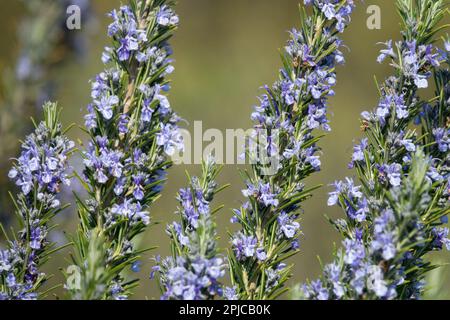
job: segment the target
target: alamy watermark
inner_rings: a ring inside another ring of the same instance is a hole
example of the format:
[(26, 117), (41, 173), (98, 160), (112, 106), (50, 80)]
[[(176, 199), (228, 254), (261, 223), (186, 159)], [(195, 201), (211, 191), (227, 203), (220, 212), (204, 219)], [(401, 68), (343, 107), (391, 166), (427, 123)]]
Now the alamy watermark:
[(66, 11), (67, 17), (66, 22), (66, 26), (68, 30), (81, 30), (81, 26), (82, 22), (81, 19), (82, 15), (81, 12), (81, 8), (77, 5), (71, 5), (67, 7)]
[[(67, 7), (66, 12), (67, 15), (66, 24), (68, 30), (81, 30), (82, 20), (82, 11), (79, 5), (72, 4)], [(369, 30), (381, 30), (381, 10), (380, 6), (371, 4), (367, 7), (366, 12), (369, 15), (366, 21), (366, 25)]]
[(369, 5), (367, 8), (366, 13), (369, 15), (366, 21), (367, 28), (370, 30), (380, 30), (381, 28), (381, 8), (377, 5)]
[(266, 175), (272, 175), (276, 173), (281, 159), (279, 143), (279, 131), (275, 129), (268, 131), (264, 129), (227, 129), (223, 130), (212, 128), (204, 130), (202, 121), (194, 121), (193, 126), (193, 132), (186, 129), (178, 129), (182, 139), (184, 147), (171, 155), (174, 164), (200, 164), (212, 154), (218, 164), (236, 165), (237, 164), (258, 164), (262, 169), (262, 173)]

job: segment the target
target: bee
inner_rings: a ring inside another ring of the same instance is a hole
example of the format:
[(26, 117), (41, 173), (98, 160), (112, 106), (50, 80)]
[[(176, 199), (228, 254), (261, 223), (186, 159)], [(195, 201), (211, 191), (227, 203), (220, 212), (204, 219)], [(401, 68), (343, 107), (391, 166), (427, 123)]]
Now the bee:
[(383, 271), (385, 273), (388, 271), (389, 267), (389, 265), (387, 261), (383, 260), (379, 263), (379, 266)]
[(293, 66), (296, 68), (298, 68), (300, 64), (300, 60), (299, 56), (296, 56), (293, 60)]
[(369, 127), (369, 122), (367, 120), (363, 120), (362, 119), (360, 128), (362, 132), (365, 132)]

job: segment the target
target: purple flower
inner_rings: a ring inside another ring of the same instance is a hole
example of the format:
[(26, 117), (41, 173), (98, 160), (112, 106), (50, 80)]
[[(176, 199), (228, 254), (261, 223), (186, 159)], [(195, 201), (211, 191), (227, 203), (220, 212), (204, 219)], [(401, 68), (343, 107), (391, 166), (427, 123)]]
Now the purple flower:
[(178, 127), (171, 124), (165, 124), (161, 123), (161, 131), (157, 135), (157, 145), (163, 147), (166, 154), (170, 156), (174, 155), (177, 150), (183, 151), (184, 147), (182, 137), (179, 131)]
[(433, 130), (433, 134), (437, 144), (440, 152), (447, 152), (450, 148), (450, 141), (449, 137), (450, 129), (440, 128), (436, 128), (434, 129)]
[(447, 228), (440, 227), (436, 227), (432, 229), (432, 234), (434, 237), (432, 243), (433, 248), (440, 250), (445, 246), (447, 250), (449, 250), (450, 252), (450, 240), (448, 236), (449, 236), (449, 229)]
[(322, 11), (327, 19), (330, 20), (334, 18), (336, 13), (335, 9), (334, 4), (330, 3), (324, 3), (322, 7)]
[(312, 292), (317, 299), (318, 300), (328, 300), (329, 296), (328, 291), (323, 286), (321, 281), (320, 280), (316, 280), (311, 283), (311, 286)]
[(296, 95), (296, 91), (293, 89), (295, 88), (293, 83), (291, 81), (287, 80), (283, 80), (281, 83), (280, 87), (281, 89), (281, 95), (283, 96), (284, 100), (287, 105), (291, 105), (295, 103)]
[(315, 147), (311, 147), (307, 149), (306, 148), (305, 154), (306, 152), (306, 156), (305, 160), (307, 164), (308, 162), (315, 170), (319, 171), (321, 166), (321, 165), (320, 157), (314, 154), (317, 152)]
[(259, 261), (265, 261), (267, 259), (267, 255), (263, 247), (262, 249), (261, 247), (256, 250), (256, 256)]
[(345, 250), (344, 260), (346, 264), (348, 264), (354, 267), (358, 266), (363, 260), (364, 259), (366, 255), (365, 248), (363, 243), (360, 239), (356, 238), (358, 239), (345, 239), (343, 243)]
[(147, 226), (150, 222), (150, 218), (147, 212), (142, 210), (140, 203), (136, 203), (130, 199), (126, 199), (120, 204), (114, 205), (111, 209), (111, 213), (114, 216), (129, 219), (131, 224), (136, 224), (140, 222)]
[(129, 119), (127, 115), (121, 115), (119, 118), (118, 127), (119, 133), (124, 134), (126, 134), (128, 131), (128, 127)]
[(402, 168), (400, 164), (394, 163), (390, 165), (389, 165), (387, 169), (387, 175), (389, 179), (390, 184), (395, 187), (400, 186), (401, 182), (401, 170)]
[(40, 227), (36, 227), (38, 228), (33, 228), (31, 229), (30, 240), (30, 247), (35, 250), (37, 250), (41, 249), (41, 243), (43, 240), (45, 235)]
[(384, 280), (384, 275), (382, 269), (378, 266), (373, 265), (369, 267), (368, 272), (367, 286), (369, 290), (374, 291), (377, 296), (381, 298), (385, 297), (388, 293), (388, 288), (386, 283)]
[(144, 193), (144, 189), (143, 185), (145, 181), (145, 178), (143, 174), (141, 173), (138, 174), (133, 176), (134, 189), (133, 194), (134, 198), (139, 201), (143, 199), (145, 194)]
[(388, 57), (395, 58), (396, 56), (392, 46), (392, 40), (390, 40), (384, 44), (386, 47), (386, 49), (382, 49), (380, 52), (380, 54), (377, 59), (378, 62), (381, 63)]
[(300, 224), (298, 222), (297, 223), (293, 217), (291, 217), (284, 212), (283, 212), (277, 217), (280, 230), (284, 235), (285, 237), (289, 239), (294, 238), (297, 234), (297, 233), (300, 228)]
[(363, 161), (365, 160), (364, 151), (367, 149), (368, 145), (368, 140), (367, 138), (363, 138), (360, 143), (360, 144), (355, 145), (353, 149), (352, 162)]
[(346, 182), (340, 181), (338, 181), (334, 183), (335, 191), (329, 193), (328, 206), (332, 206), (338, 204), (339, 196), (342, 195), (346, 195), (349, 200), (358, 199), (362, 198), (362, 194), (360, 190), (360, 186), (355, 186), (354, 183), (353, 179), (349, 178), (346, 178)]
[(94, 101), (95, 104), (98, 110), (106, 120), (110, 120), (112, 118), (113, 114), (113, 108), (119, 103), (119, 99), (118, 97), (113, 95), (114, 96), (103, 96), (98, 100)]
[(232, 287), (226, 287), (224, 290), (224, 295), (225, 299), (230, 300), (239, 300), (239, 297), (236, 291), (237, 289), (236, 287), (230, 288)]
[(337, 264), (331, 263), (333, 264), (329, 264), (324, 268), (324, 272), (328, 278), (331, 282), (333, 287), (333, 292), (336, 296), (339, 299), (343, 297), (345, 293), (346, 289), (341, 281), (341, 269)]
[(329, 128), (327, 124), (328, 120), (326, 116), (326, 108), (324, 105), (320, 104), (310, 104), (308, 108), (308, 117), (307, 122), (308, 128), (312, 130), (315, 129), (320, 128), (318, 127), (323, 126), (324, 130), (328, 131)]
[(85, 126), (90, 130), (95, 129), (97, 126), (97, 118), (96, 114), (94, 110), (94, 108), (91, 104), (89, 105), (88, 105), (87, 109), (89, 113), (88, 114), (84, 116), (85, 122)]
[(243, 260), (247, 258), (254, 257), (257, 244), (257, 239), (254, 237), (250, 236), (246, 236), (242, 234), (237, 234), (232, 241), (233, 249), (236, 255), (236, 256), (239, 260)]
[(413, 143), (411, 139), (403, 139), (401, 142), (401, 143), (405, 148), (408, 152), (414, 152), (416, 151), (416, 147), (414, 143)]
[(185, 235), (180, 224), (176, 222), (174, 222), (173, 221), (172, 226), (177, 236), (177, 238), (180, 244), (187, 247), (190, 243), (188, 236)]
[(378, 177), (380, 182), (383, 183), (389, 182), (391, 186), (396, 187), (400, 186), (401, 182), (401, 173), (402, 167), (400, 164), (394, 163), (393, 164), (386, 165), (388, 164), (381, 165), (377, 165), (378, 169)]
[(144, 105), (142, 111), (141, 120), (144, 122), (149, 122), (152, 120), (152, 116), (154, 112), (154, 110), (149, 107), (150, 103), (150, 101), (151, 100), (147, 99), (144, 101)]
[(347, 208), (347, 212), (350, 218), (351, 218), (359, 222), (362, 222), (366, 220), (367, 215), (370, 211), (370, 210), (367, 199), (365, 198), (361, 198), (363, 199), (358, 200), (356, 204), (357, 205), (351, 205)]
[(269, 183), (263, 184), (261, 181), (257, 187), (250, 183), (247, 184), (248, 188), (244, 190), (242, 190), (243, 195), (248, 198), (253, 197), (254, 197), (262, 204), (267, 207), (272, 206), (276, 207), (277, 205), (278, 207), (279, 202), (276, 198), (278, 194), (272, 193), (271, 187)]
[(179, 23), (179, 19), (177, 15), (172, 11), (172, 9), (167, 6), (162, 6), (157, 16), (157, 23), (162, 26), (174, 26), (178, 24)]
[(125, 61), (129, 59), (132, 53), (130, 52), (135, 51), (137, 51), (139, 47), (138, 41), (134, 37), (128, 36), (126, 36), (126, 37), (120, 40), (120, 46), (117, 51), (118, 55), (120, 61)]

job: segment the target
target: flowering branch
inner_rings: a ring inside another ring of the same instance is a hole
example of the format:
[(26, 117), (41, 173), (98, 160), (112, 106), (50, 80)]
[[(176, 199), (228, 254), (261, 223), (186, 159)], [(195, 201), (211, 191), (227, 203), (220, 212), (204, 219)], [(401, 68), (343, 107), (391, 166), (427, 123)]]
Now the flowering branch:
[(268, 175), (264, 161), (260, 161), (252, 166), (252, 172), (244, 174), (247, 186), (243, 193), (248, 200), (240, 209), (236, 210), (232, 222), (241, 224), (242, 229), (232, 236), (232, 249), (229, 253), (229, 266), (233, 288), (226, 289), (227, 299), (273, 299), (285, 292), (284, 284), (291, 277), (291, 266), (287, 266), (284, 261), (299, 251), (298, 237), (300, 232), (299, 215), (301, 203), (311, 196), (311, 191), (318, 187), (306, 189), (303, 180), (314, 172), (320, 170), (319, 149), (316, 144), (320, 138), (312, 134), (315, 129), (330, 130), (327, 117), (327, 107), (328, 97), (334, 95), (333, 88), (336, 82), (335, 67), (345, 61), (339, 48), (343, 45), (337, 34), (343, 32), (350, 19), (354, 4), (352, 0), (319, 1), (305, 0), (304, 4), (313, 8), (310, 16), (301, 8), (302, 29), (291, 31), (291, 38), (281, 55), (283, 63), (279, 79), (271, 88), (265, 87), (266, 92), (260, 99), (261, 103), (252, 115), (256, 130), (266, 134), (263, 153), (271, 157), (279, 155), (274, 174)]
[(53, 217), (65, 208), (56, 197), (62, 184), (70, 185), (70, 181), (67, 174), (67, 166), (68, 158), (74, 150), (74, 143), (68, 140), (59, 121), (59, 112), (55, 104), (47, 103), (44, 107), (44, 120), (36, 127), (35, 132), (27, 137), (22, 145), (22, 151), (19, 158), (14, 161), (14, 165), (8, 175), (21, 190), (16, 197), (10, 196), (16, 208), (16, 213), (21, 230), (11, 239), (2, 227), (4, 234), (9, 243), (5, 250), (0, 250), (0, 300), (10, 299), (14, 300), (18, 299), (22, 300), (37, 299), (39, 295), (45, 296), (45, 293), (37, 293), (43, 284), (49, 277), (40, 271), (40, 267), (46, 262), (50, 254), (59, 249), (46, 238), (52, 228), (50, 224)]
[[(70, 0), (34, 0), (32, 1), (21, 1), (26, 9), (26, 15), (20, 23), (18, 35), (18, 42), (20, 46), (20, 53), (13, 71), (8, 69), (2, 82), (5, 86), (0, 108), (0, 135), (3, 141), (9, 142), (0, 144), (0, 152), (3, 156), (0, 160), (0, 169), (6, 169), (9, 164), (9, 159), (17, 152), (19, 145), (17, 141), (30, 132), (34, 129), (28, 122), (30, 116), (40, 120), (40, 108), (45, 101), (53, 99), (55, 86), (51, 78), (51, 71), (58, 65), (69, 60), (75, 51), (80, 54), (83, 45), (82, 38), (85, 34), (66, 29), (66, 9), (71, 4), (76, 4), (80, 6), (83, 12), (83, 17), (87, 18), (90, 7), (90, 1)], [(10, 210), (8, 198), (0, 198), (0, 219), (6, 218), (5, 214)], [(0, 179), (0, 185), (7, 189), (9, 185), (1, 174)]]
[[(112, 66), (98, 75), (92, 83), (92, 93), (93, 103), (88, 106), (89, 113), (85, 117), (87, 131), (90, 137), (89, 145), (83, 154), (85, 167), (83, 174), (83, 182), (89, 196), (87, 201), (78, 201), (80, 224), (78, 232), (74, 240), (76, 249), (74, 264), (78, 267), (81, 279), (79, 284), (67, 287), (74, 299), (125, 299), (137, 281), (126, 281), (123, 273), (137, 261), (141, 252), (135, 248), (135, 238), (150, 226), (149, 206), (159, 198), (166, 171), (171, 165), (170, 156), (183, 147), (177, 125), (179, 118), (172, 110), (165, 94), (170, 87), (166, 76), (173, 71), (170, 58), (171, 50), (167, 42), (178, 25), (178, 18), (172, 10), (172, 2), (164, 0), (149, 0), (143, 1), (131, 0), (130, 4), (110, 13), (113, 22), (109, 25), (108, 34), (112, 39), (112, 46), (105, 49), (101, 61)], [(102, 275), (89, 271), (89, 261), (102, 264)], [(100, 262), (90, 258), (97, 255), (101, 257)], [(96, 239), (96, 244), (92, 245), (92, 238)]]
[(219, 187), (215, 181), (222, 168), (217, 166), (211, 157), (202, 166), (202, 174), (200, 180), (196, 177), (189, 178), (189, 187), (180, 190), (177, 198), (181, 206), (177, 212), (181, 218), (180, 223), (174, 222), (167, 227), (167, 232), (170, 237), (172, 256), (161, 261), (157, 258), (158, 264), (151, 275), (158, 274), (160, 286), (163, 292), (162, 299), (181, 300), (210, 300), (222, 295), (222, 284), (218, 281), (225, 275), (225, 265), (223, 259), (218, 254), (217, 233), (215, 224), (212, 217), (221, 207), (211, 211), (210, 205), (215, 195), (228, 186)]
[[(419, 298), (423, 290), (423, 276), (434, 267), (421, 259), (430, 251), (442, 249), (448, 230), (440, 228), (449, 212), (448, 183), (448, 150), (441, 139), (441, 130), (448, 132), (448, 104), (444, 97), (445, 91), (438, 81), (438, 100), (433, 106), (421, 101), (417, 89), (429, 87), (429, 79), (442, 60), (432, 45), (434, 36), (439, 29), (438, 25), (445, 13), (444, 1), (424, 0), (397, 0), (397, 5), (404, 27), (403, 38), (394, 48), (391, 40), (386, 44), (387, 48), (381, 51), (378, 62), (389, 58), (396, 74), (388, 78), (380, 88), (380, 102), (374, 112), (363, 112), (362, 128), (366, 136), (355, 148), (350, 166), (356, 170), (361, 186), (355, 186), (352, 179), (335, 183), (336, 190), (330, 193), (328, 205), (338, 205), (346, 211), (346, 218), (332, 222), (336, 228), (345, 238), (343, 242), (344, 250), (339, 250), (333, 263), (325, 266), (323, 276), (303, 287), (302, 296), (309, 299), (406, 299)], [(413, 125), (418, 118), (423, 124), (421, 128), (422, 134), (418, 135)]]

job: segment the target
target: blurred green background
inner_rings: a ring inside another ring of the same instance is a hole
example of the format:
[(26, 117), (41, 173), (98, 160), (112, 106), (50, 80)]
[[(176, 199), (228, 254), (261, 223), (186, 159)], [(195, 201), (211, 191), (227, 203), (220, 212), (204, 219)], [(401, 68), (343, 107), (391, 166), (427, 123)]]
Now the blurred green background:
[[(277, 49), (283, 46), (288, 37), (287, 30), (299, 25), (298, 0), (180, 0), (177, 10), (181, 19), (180, 29), (172, 40), (176, 70), (172, 77), (173, 83), (170, 99), (173, 107), (192, 127), (193, 121), (202, 120), (204, 130), (210, 128), (227, 129), (251, 127), (250, 114), (260, 87), (264, 84), (271, 84), (276, 78), (280, 63)], [(364, 110), (370, 109), (377, 103), (377, 93), (374, 83), (374, 76), (381, 80), (392, 71), (387, 64), (379, 65), (376, 61), (379, 49), (376, 44), (391, 38), (398, 39), (399, 20), (396, 14), (392, 0), (367, 1), (358, 4), (353, 21), (343, 37), (348, 48), (345, 52), (347, 63), (338, 70), (337, 96), (331, 99), (331, 123), (333, 131), (321, 141), (323, 170), (309, 179), (308, 184), (324, 184), (304, 206), (302, 252), (291, 260), (295, 264), (293, 284), (315, 277), (319, 274), (320, 266), (317, 255), (325, 262), (329, 261), (334, 242), (340, 245), (340, 238), (324, 218), (324, 213), (335, 218), (343, 213), (339, 209), (326, 207), (328, 184), (354, 173), (346, 169), (352, 149), (352, 142), (360, 136), (359, 115)], [(104, 45), (108, 44), (105, 30), (109, 22), (106, 13), (121, 3), (115, 0), (93, 0), (94, 19), (80, 30), (88, 40), (87, 50), (82, 60), (74, 59), (52, 71), (51, 76), (58, 85), (56, 99), (63, 108), (63, 117), (66, 124), (74, 122), (82, 124), (86, 106), (89, 102), (90, 90), (89, 79), (102, 70), (100, 56)], [(163, 196), (151, 212), (153, 219), (160, 221), (161, 225), (149, 229), (141, 243), (146, 246), (160, 246), (157, 250), (144, 257), (140, 276), (142, 280), (134, 298), (160, 298), (156, 283), (148, 278), (152, 264), (151, 257), (157, 254), (164, 256), (168, 253), (168, 238), (164, 233), (165, 225), (176, 217), (173, 213), (176, 207), (175, 195), (178, 188), (186, 184), (184, 171), (198, 172), (199, 167), (182, 165), (172, 168)], [(0, 25), (3, 40), (0, 45), (0, 72), (14, 65), (17, 58), (18, 47), (15, 30), (24, 14), (22, 2), (1, 0)], [(217, 198), (216, 204), (225, 204), (225, 208), (217, 215), (222, 247), (228, 247), (227, 230), (233, 229), (229, 222), (231, 209), (240, 205), (242, 184), (235, 166), (228, 165), (224, 169), (220, 182), (233, 184)], [(428, 298), (450, 299), (450, 266), (433, 273), (430, 277)], [(46, 270), (55, 274), (48, 286), (57, 284), (62, 279), (59, 267), (67, 266), (68, 250), (52, 258)], [(382, 30), (370, 30), (366, 27), (367, 7), (373, 4), (380, 5)], [(66, 232), (72, 232), (77, 222), (73, 213), (66, 212), (59, 222)], [(435, 261), (450, 262), (450, 254), (443, 253), (432, 256)], [(70, 132), (73, 139), (83, 138), (81, 131), (76, 129)], [(62, 290), (56, 290), (56, 294), (63, 298)]]

